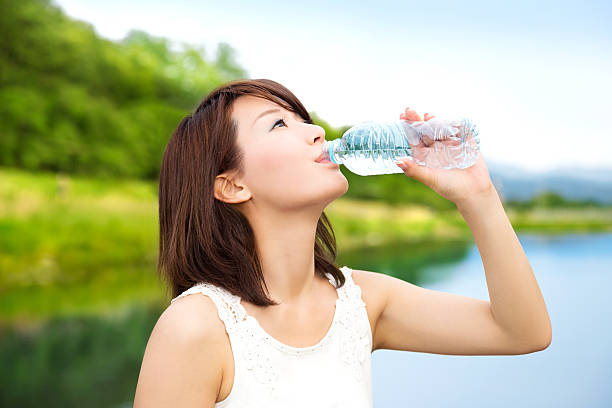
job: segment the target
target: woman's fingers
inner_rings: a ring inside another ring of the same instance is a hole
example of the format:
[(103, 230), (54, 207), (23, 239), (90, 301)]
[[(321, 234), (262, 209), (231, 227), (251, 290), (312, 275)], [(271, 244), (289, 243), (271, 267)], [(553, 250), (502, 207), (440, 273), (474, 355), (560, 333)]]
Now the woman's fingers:
[(406, 111), (400, 115), (400, 119), (406, 120), (417, 121), (421, 121), (423, 120), (419, 114), (416, 111), (412, 110), (408, 107), (404, 110)]
[(400, 114), (400, 119), (405, 120), (418, 121), (429, 120), (435, 117), (436, 116), (429, 113), (425, 113), (424, 118), (424, 119), (415, 111), (407, 107), (404, 113)]
[(422, 138), (422, 140), (425, 146), (429, 147), (429, 146), (433, 145), (434, 141), (435, 140), (431, 139), (428, 135), (423, 135)]

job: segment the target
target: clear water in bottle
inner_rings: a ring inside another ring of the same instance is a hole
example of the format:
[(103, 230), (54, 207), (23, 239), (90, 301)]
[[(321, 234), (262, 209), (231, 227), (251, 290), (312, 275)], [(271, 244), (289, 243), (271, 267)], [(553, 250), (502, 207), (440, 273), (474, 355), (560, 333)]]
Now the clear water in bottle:
[(475, 124), (468, 118), (457, 120), (443, 120), (435, 118), (425, 121), (416, 121), (402, 120), (387, 122), (363, 122), (348, 129), (341, 138), (325, 142), (323, 146), (323, 156), (334, 163), (345, 165), (352, 172), (359, 175), (369, 175), (403, 173), (403, 171), (395, 162), (398, 157), (411, 157), (417, 164), (428, 167), (445, 169), (470, 167), (477, 160), (480, 146), (479, 132)]

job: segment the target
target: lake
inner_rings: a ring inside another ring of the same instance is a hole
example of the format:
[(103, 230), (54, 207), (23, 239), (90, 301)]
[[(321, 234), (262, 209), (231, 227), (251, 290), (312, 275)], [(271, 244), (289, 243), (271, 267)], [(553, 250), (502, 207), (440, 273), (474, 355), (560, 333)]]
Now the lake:
[[(375, 408), (406, 407), (608, 407), (612, 406), (612, 332), (608, 325), (612, 320), (612, 299), (608, 293), (612, 284), (612, 234), (566, 234), (556, 237), (519, 234), (519, 239), (526, 252), (545, 299), (552, 322), (553, 338), (551, 345), (543, 351), (519, 356), (455, 356), (384, 350), (377, 350), (372, 356), (374, 404)], [(151, 304), (131, 307), (109, 317), (54, 318), (42, 327), (18, 332), (6, 327), (0, 331), (0, 406), (47, 406), (130, 407), (132, 401), (142, 357), (150, 333), (165, 304)], [(426, 242), (417, 244), (406, 243), (361, 249), (339, 254), (338, 265), (387, 273), (427, 288), (489, 300), (481, 258), (475, 244)]]
[[(554, 237), (518, 234), (545, 299), (553, 328), (552, 342), (547, 349), (535, 353), (512, 356), (452, 356), (378, 349), (372, 356), (374, 406), (378, 408), (391, 407), (591, 407), (612, 407), (612, 331), (609, 326), (612, 322), (612, 234), (567, 235)], [(431, 289), (489, 300), (482, 262), (477, 248), (474, 244), (464, 258), (456, 264), (426, 268), (421, 272), (446, 277), (423, 285)]]

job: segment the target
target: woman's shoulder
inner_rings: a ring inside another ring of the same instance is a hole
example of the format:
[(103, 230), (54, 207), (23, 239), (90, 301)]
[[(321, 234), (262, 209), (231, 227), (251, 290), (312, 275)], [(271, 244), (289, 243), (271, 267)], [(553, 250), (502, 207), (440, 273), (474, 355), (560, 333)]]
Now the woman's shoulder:
[(162, 313), (158, 321), (166, 330), (177, 332), (177, 335), (182, 335), (187, 337), (200, 338), (223, 335), (224, 331), (224, 325), (218, 315), (217, 306), (211, 297), (202, 292), (197, 291), (174, 299)]
[[(139, 378), (137, 398), (142, 406), (150, 406), (155, 401), (156, 406), (168, 406), (159, 401), (169, 402), (173, 398), (177, 398), (186, 404), (196, 402), (210, 405), (216, 401), (218, 391), (222, 381), (223, 368), (225, 363), (223, 323), (218, 319), (215, 305), (207, 296), (192, 294), (171, 303), (161, 314), (153, 329), (146, 347)], [(187, 385), (186, 382), (195, 382)]]
[(386, 301), (386, 292), (387, 275), (381, 273), (355, 269), (351, 269), (352, 271), (351, 275), (354, 283), (361, 288), (362, 299), (366, 305), (373, 335), (375, 336), (375, 330), (379, 319), (384, 309)]
[(362, 295), (366, 304), (378, 304), (384, 301), (386, 275), (377, 272), (355, 269), (351, 269), (351, 276), (354, 283), (361, 288)]
[(224, 345), (225, 329), (223, 323), (218, 316), (216, 306), (211, 298), (200, 293), (193, 293), (169, 304), (159, 317), (152, 331), (147, 348), (153, 347), (156, 353), (205, 353), (209, 355), (221, 356)]

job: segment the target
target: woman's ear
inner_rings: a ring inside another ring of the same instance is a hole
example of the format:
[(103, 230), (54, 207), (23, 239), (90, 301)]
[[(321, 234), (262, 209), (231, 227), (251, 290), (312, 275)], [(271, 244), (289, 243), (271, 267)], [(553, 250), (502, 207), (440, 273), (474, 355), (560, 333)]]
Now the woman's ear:
[(247, 201), (251, 198), (251, 194), (247, 187), (235, 178), (233, 174), (226, 173), (222, 173), (215, 178), (214, 189), (214, 196), (219, 200), (228, 203), (241, 203)]

